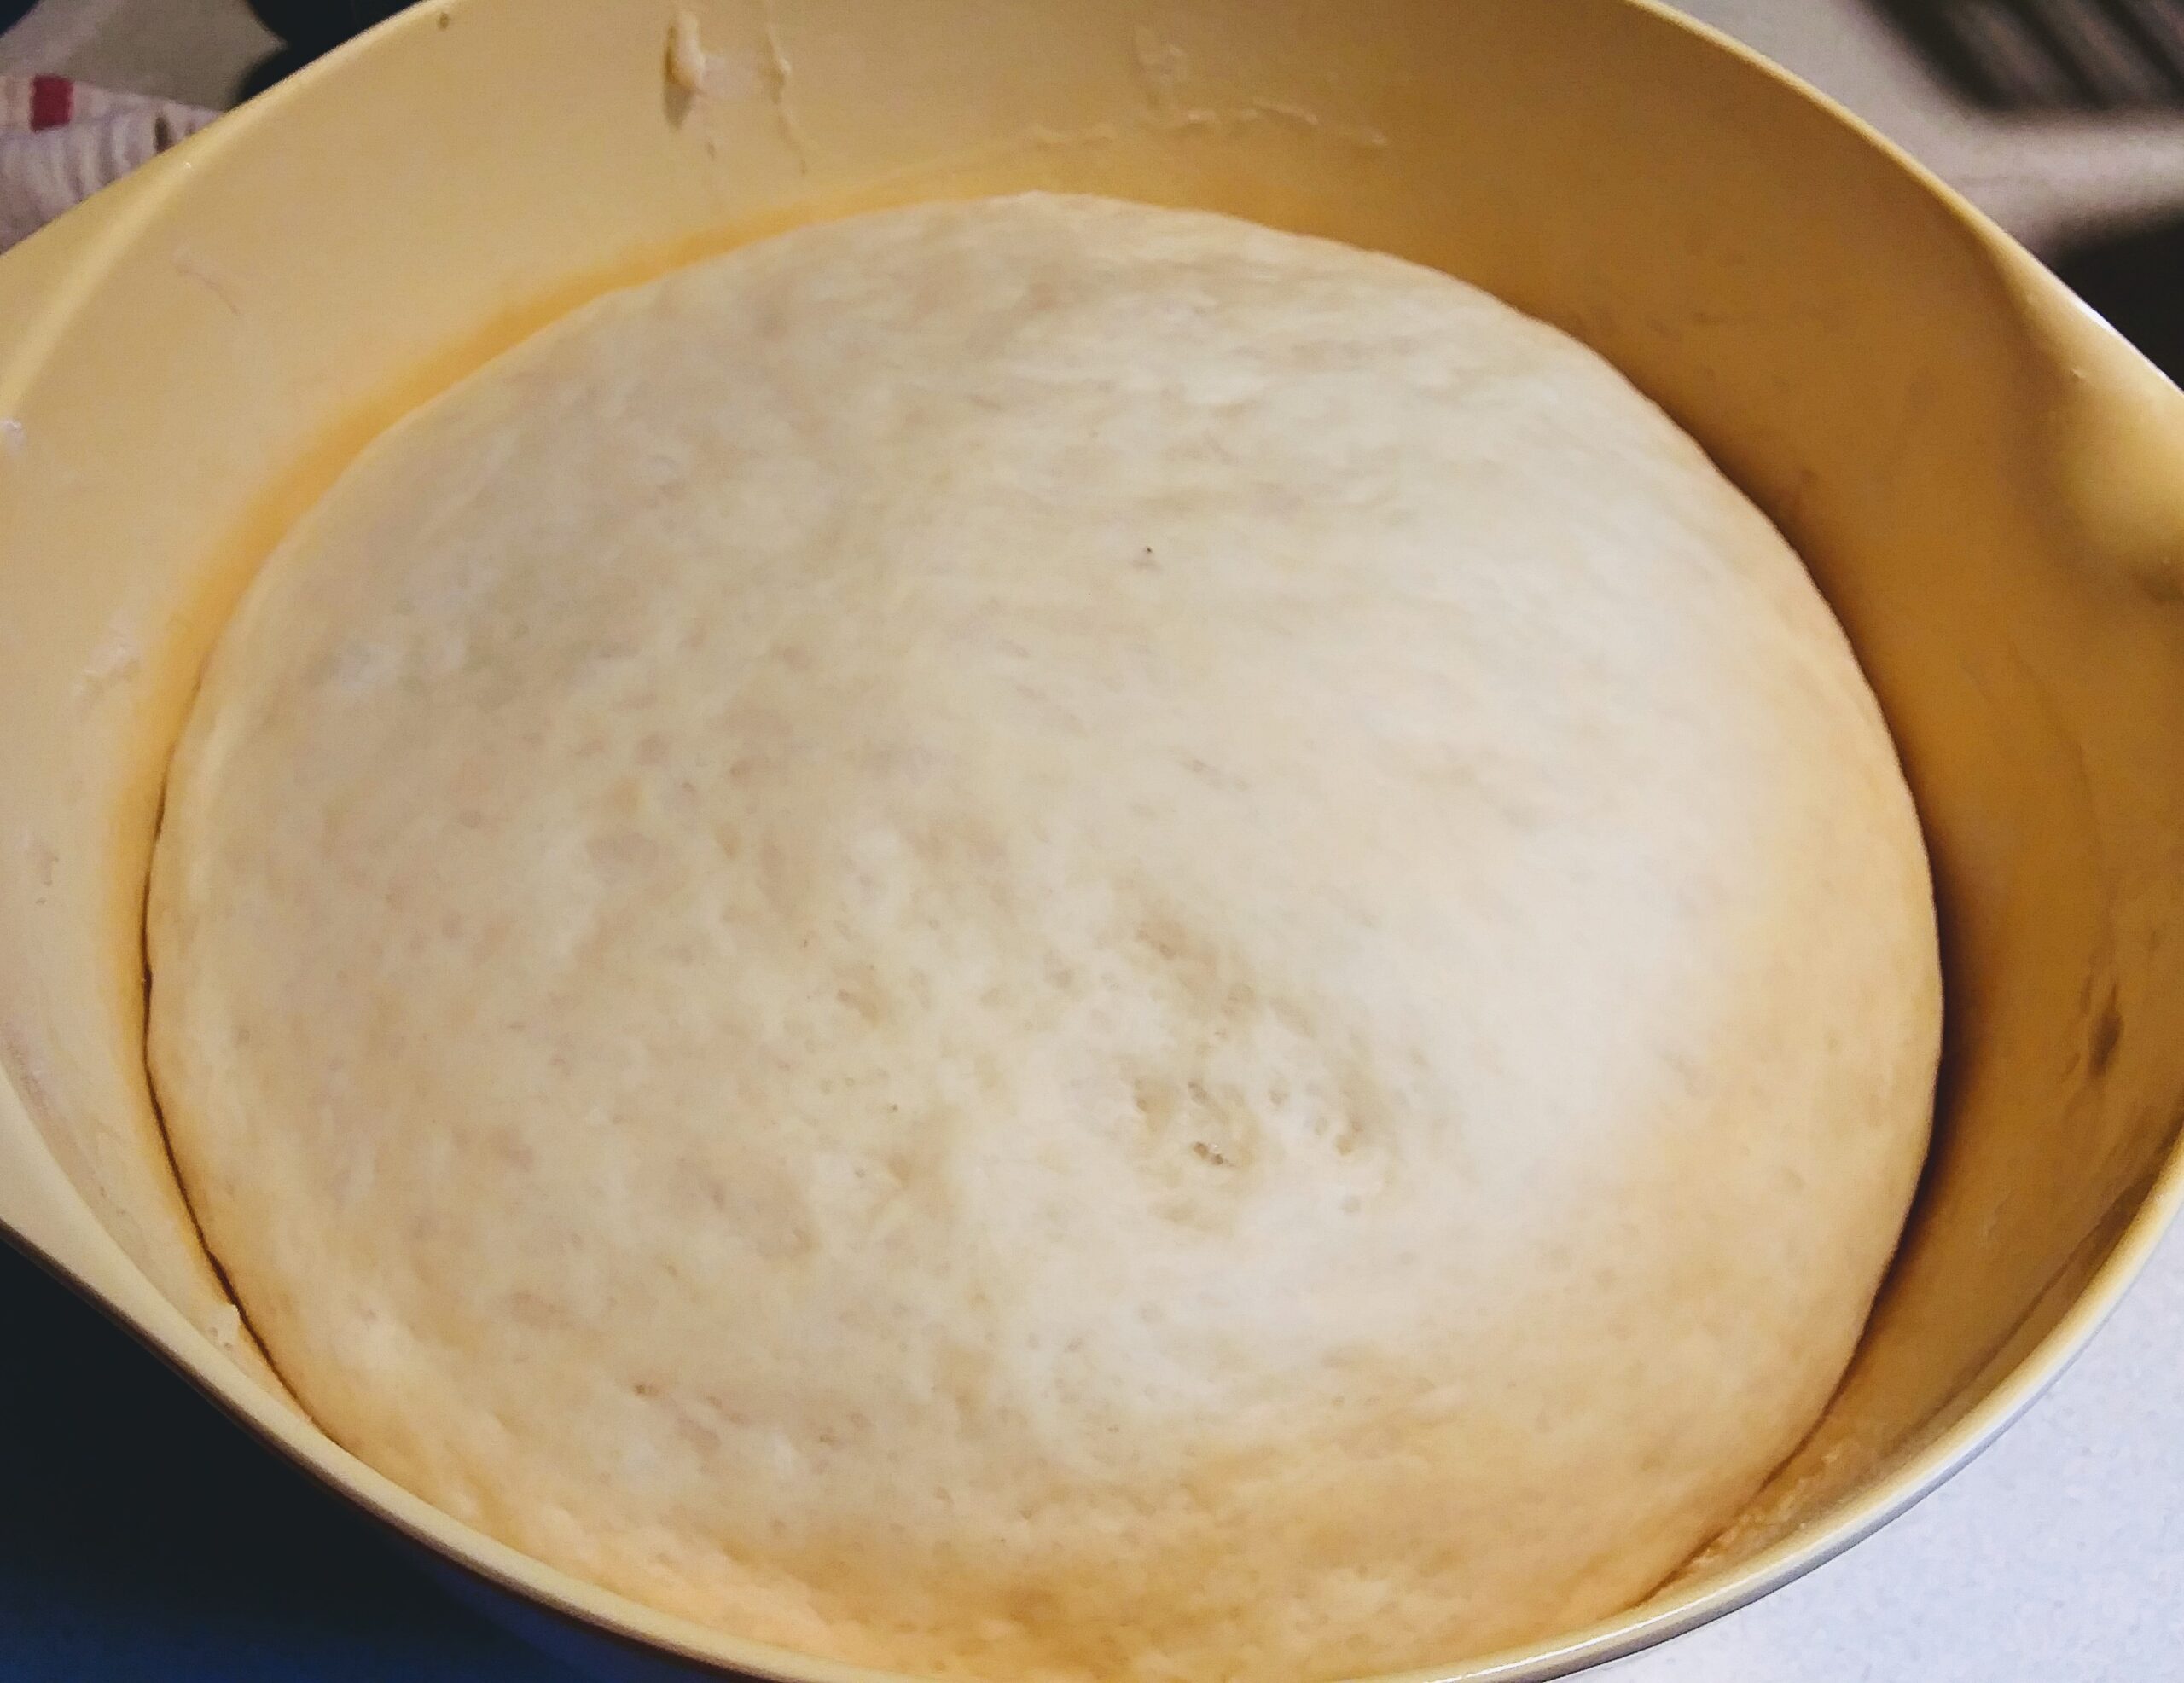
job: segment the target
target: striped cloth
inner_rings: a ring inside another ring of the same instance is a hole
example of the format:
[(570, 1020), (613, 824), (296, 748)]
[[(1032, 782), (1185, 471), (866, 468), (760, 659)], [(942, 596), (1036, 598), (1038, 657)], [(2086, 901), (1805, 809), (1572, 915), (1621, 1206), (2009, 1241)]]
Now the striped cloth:
[(59, 76), (0, 76), (0, 250), (4, 250), (55, 217), (210, 122), (217, 113), (165, 101), (90, 88)]

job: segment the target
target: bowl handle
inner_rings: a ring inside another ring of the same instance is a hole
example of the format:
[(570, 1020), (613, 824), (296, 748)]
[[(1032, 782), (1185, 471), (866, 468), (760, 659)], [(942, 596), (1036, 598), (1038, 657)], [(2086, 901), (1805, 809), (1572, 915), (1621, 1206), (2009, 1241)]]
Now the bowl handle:
[[(0, 419), (12, 414), (17, 396), (40, 361), (48, 336), (61, 325), (86, 264), (96, 261), (99, 247), (119, 230), (122, 213), (169, 168), (170, 153), (97, 194), (0, 255)], [(0, 1227), (59, 1270), (96, 1291), (110, 1285), (115, 1266), (128, 1267), (118, 1246), (96, 1220), (55, 1159), (4, 1071), (0, 1069)], [(0, 1046), (6, 1044), (5, 1024), (0, 1024)]]
[[(84, 200), (0, 255), (0, 424), (15, 413), (21, 393), (35, 378), (52, 338), (65, 331), (74, 305), (109, 252), (131, 238), (137, 216), (166, 186), (193, 166), (202, 131)], [(49, 1150), (3, 1061), (0, 1061), (0, 1227), (49, 1263), (95, 1292), (108, 1297), (125, 1281), (143, 1284), (132, 1262), (90, 1207)], [(7, 1024), (0, 1021), (0, 1052), (8, 1048)]]

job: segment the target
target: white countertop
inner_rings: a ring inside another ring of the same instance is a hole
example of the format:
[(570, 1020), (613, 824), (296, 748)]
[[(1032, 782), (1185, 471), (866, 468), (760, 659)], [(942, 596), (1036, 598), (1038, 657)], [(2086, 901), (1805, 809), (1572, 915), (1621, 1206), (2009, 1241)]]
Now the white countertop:
[[(2076, 1367), (1977, 1463), (1899, 1521), (1804, 1580), (1726, 1619), (1597, 1674), (1615, 1683), (2150, 1683), (2184, 1678), (2184, 1236), (2175, 1236)], [(2001, 119), (1957, 109), (1859, 0), (1690, 0), (1684, 9), (1777, 58), (1844, 102), (2037, 247), (2094, 224), (2184, 211), (2184, 117)], [(237, 0), (48, 0), (0, 42), (0, 68), (67, 73), (114, 86), (217, 105), (269, 41)]]
[(1726, 1618), (1597, 1674), (1604, 1683), (2168, 1683), (2184, 1675), (2184, 1240), (2173, 1233), (2108, 1324), (2046, 1396), (1968, 1469), (1897, 1521), (1807, 1577)]

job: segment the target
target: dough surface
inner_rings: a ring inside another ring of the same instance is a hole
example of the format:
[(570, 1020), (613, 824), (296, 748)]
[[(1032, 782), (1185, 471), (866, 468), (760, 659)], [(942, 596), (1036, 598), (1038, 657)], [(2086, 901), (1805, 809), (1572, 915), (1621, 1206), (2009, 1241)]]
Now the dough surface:
[(656, 1605), (785, 1647), (948, 1678), (1310, 1680), (1444, 1662), (1612, 1613), (1642, 1596), (1734, 1513), (1817, 1416), (1856, 1339), (1923, 1158), (1941, 1010), (1931, 887), (1913, 807), (1873, 698), (1796, 555), (1687, 438), (1591, 351), (1461, 283), (1401, 262), (1203, 214), (1038, 196), (892, 211), (793, 232), (601, 300), (491, 364), (375, 444), (277, 549), (223, 636), (176, 759), (148, 906), (152, 1064), (186, 1189), (250, 1321), (294, 1391), (335, 1438), (432, 1501), (526, 1551)]

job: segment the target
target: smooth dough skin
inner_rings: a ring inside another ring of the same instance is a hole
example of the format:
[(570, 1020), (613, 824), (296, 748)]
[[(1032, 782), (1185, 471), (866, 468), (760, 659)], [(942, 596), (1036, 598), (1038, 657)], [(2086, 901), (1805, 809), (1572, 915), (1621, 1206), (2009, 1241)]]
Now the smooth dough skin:
[(150, 901), (151, 1059), (188, 1192), (253, 1328), (333, 1436), (425, 1497), (523, 1550), (655, 1605), (789, 1649), (946, 1678), (1310, 1680), (1444, 1662), (1606, 1615), (1639, 1599), (1732, 1515), (1813, 1421), (1845, 1364), (1899, 1229), (1925, 1146), (1941, 1008), (1931, 888), (1913, 808), (1873, 698), (1793, 552), (1693, 444), (1592, 352), (1465, 285), (1402, 262), (1203, 214), (1041, 196), (897, 210), (794, 232), (604, 299), (493, 363), (376, 443), (277, 550), (224, 635), (176, 759)]

